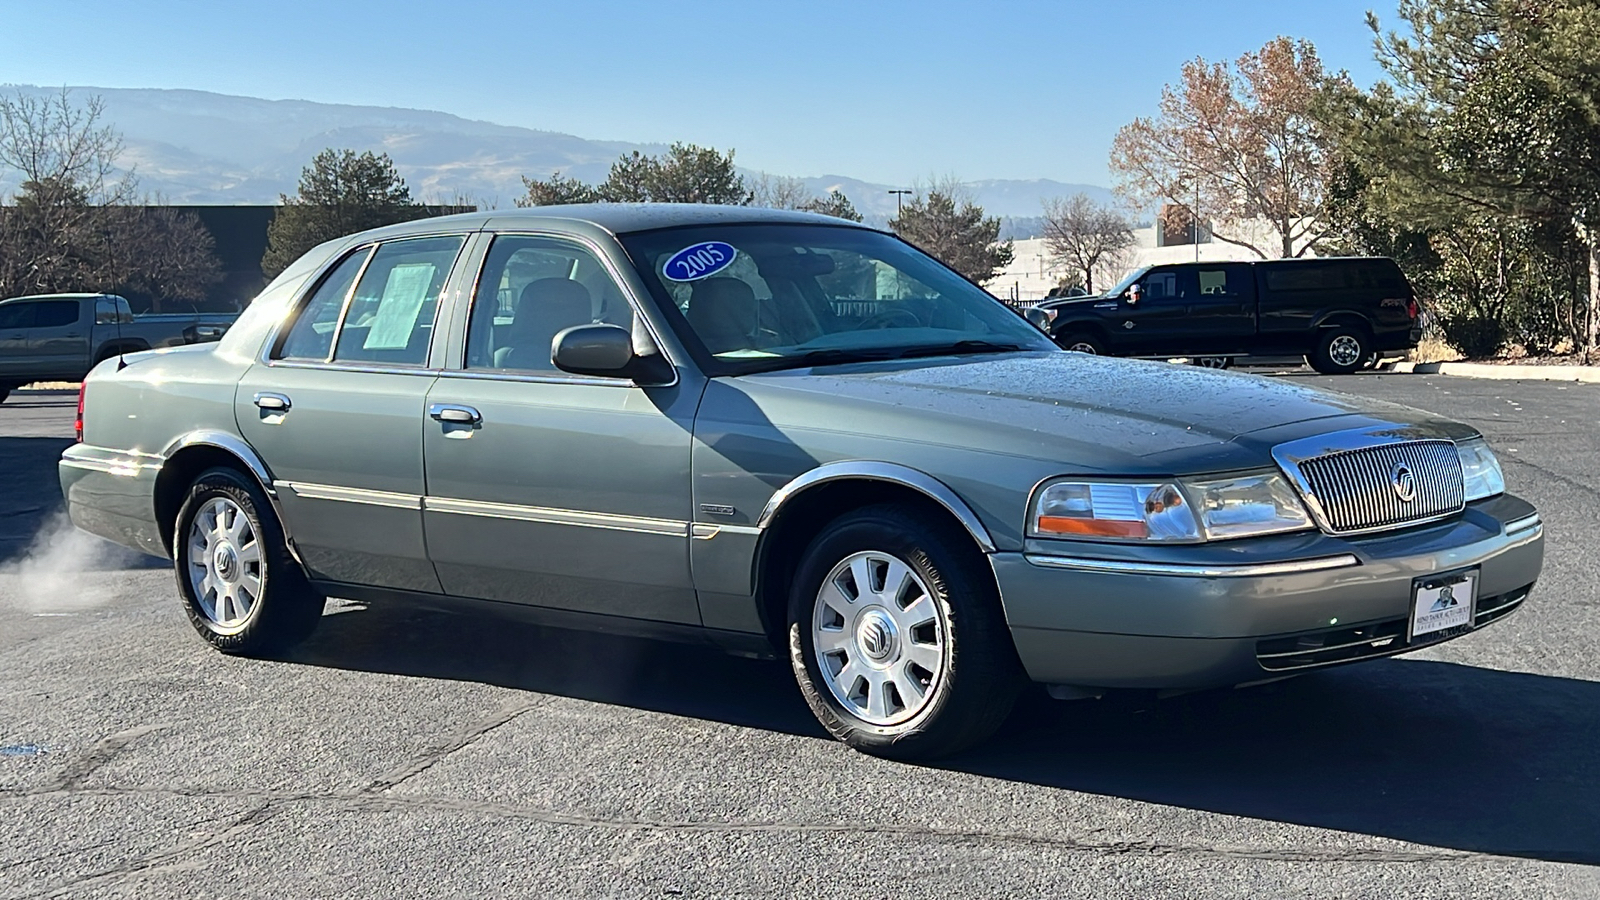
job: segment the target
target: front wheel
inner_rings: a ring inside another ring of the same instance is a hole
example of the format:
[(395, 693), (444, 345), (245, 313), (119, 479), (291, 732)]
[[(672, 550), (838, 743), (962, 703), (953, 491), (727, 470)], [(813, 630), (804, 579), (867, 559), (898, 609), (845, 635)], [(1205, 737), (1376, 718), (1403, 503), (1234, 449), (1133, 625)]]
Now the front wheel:
[(849, 513), (832, 523), (806, 550), (792, 584), (789, 608), (790, 660), (803, 696), (820, 722), (835, 737), (859, 751), (901, 759), (930, 758), (955, 752), (987, 739), (1006, 717), (1023, 679), (992, 578), (978, 551), (962, 533), (907, 505), (884, 504)]
[(1104, 355), (1103, 341), (1092, 335), (1083, 333), (1060, 333), (1055, 338), (1056, 343), (1065, 350), (1093, 355)]
[(1372, 351), (1370, 340), (1364, 331), (1351, 326), (1337, 326), (1320, 331), (1312, 353), (1307, 357), (1308, 363), (1319, 373), (1333, 375), (1352, 374), (1360, 369)]
[(1196, 366), (1200, 367), (1218, 369), (1229, 369), (1233, 364), (1233, 358), (1226, 356), (1201, 356), (1191, 358), (1191, 363)]
[(313, 590), (287, 548), (283, 533), (262, 491), (251, 479), (232, 469), (218, 468), (206, 471), (193, 483), (177, 517), (173, 538), (175, 567), (179, 590), (189, 620), (200, 636), (222, 652), (247, 655), (268, 654), (288, 649), (310, 635), (320, 620), (325, 600)]

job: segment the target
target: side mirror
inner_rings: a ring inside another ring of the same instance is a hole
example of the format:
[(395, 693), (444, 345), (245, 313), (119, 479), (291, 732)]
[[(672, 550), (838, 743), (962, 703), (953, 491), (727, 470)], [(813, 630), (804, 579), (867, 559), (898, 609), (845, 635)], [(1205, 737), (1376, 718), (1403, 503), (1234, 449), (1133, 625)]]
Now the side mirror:
[(631, 332), (619, 326), (606, 324), (589, 324), (569, 327), (556, 334), (552, 341), (552, 361), (558, 369), (573, 374), (632, 379), (637, 382), (666, 383), (672, 379), (671, 367), (660, 354), (642, 357), (635, 354)]
[(1131, 306), (1135, 306), (1139, 303), (1142, 296), (1142, 286), (1137, 283), (1130, 285), (1125, 294), (1126, 302)]

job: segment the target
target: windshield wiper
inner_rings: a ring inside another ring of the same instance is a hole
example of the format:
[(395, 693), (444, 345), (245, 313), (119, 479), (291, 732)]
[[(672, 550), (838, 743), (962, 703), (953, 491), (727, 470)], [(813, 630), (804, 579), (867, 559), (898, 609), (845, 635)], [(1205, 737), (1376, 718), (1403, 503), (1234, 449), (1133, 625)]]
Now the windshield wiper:
[(908, 358), (930, 356), (957, 355), (1024, 351), (1031, 349), (1019, 344), (970, 339), (942, 345), (930, 345), (909, 347), (895, 354), (897, 358)]
[(899, 354), (892, 349), (875, 348), (849, 349), (832, 348), (808, 351), (804, 353), (761, 361), (752, 371), (769, 371), (790, 368), (800, 368), (824, 365), (833, 365), (860, 362), (879, 361), (896, 358)]

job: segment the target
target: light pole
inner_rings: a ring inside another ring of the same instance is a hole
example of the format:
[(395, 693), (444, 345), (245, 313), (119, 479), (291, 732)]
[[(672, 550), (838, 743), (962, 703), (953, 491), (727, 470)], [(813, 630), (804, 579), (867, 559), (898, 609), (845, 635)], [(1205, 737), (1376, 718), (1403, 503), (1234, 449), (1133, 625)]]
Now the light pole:
[(900, 189), (888, 190), (888, 193), (896, 196), (897, 210), (897, 219), (900, 217), (902, 209), (902, 197), (914, 193), (910, 190)]

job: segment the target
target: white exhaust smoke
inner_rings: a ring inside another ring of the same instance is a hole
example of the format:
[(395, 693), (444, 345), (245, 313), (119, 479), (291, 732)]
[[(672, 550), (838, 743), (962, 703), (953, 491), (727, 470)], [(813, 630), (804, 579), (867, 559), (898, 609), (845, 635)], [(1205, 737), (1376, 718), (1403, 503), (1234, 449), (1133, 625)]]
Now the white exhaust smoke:
[(20, 557), (0, 563), (0, 601), (35, 614), (70, 613), (103, 605), (111, 601), (117, 593), (117, 580), (95, 573), (143, 567), (151, 558), (135, 551), (121, 547), (77, 529), (64, 510), (59, 510), (46, 521)]

